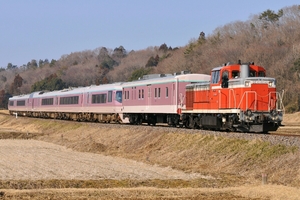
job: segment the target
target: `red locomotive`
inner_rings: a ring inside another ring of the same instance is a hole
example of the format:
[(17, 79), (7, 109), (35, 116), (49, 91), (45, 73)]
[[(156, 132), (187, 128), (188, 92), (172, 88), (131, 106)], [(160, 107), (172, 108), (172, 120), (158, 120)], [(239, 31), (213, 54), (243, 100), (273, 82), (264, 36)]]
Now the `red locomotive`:
[(211, 72), (211, 78), (210, 82), (192, 84), (186, 85), (186, 109), (182, 111), (182, 121), (185, 126), (191, 128), (204, 128), (216, 130), (223, 130), (247, 132), (261, 132), (276, 131), (281, 124), (283, 113), (283, 107), (281, 95), (276, 90), (276, 83), (274, 78), (266, 77), (266, 73), (265, 69), (252, 63), (242, 64), (241, 63), (235, 64), (228, 63), (223, 66), (215, 68)]

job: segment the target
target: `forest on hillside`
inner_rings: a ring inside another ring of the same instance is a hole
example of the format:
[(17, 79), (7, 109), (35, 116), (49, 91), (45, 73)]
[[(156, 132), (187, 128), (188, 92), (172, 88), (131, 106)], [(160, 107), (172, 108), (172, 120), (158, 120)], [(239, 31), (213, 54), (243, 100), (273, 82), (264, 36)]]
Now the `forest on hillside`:
[(248, 21), (236, 21), (217, 28), (208, 36), (200, 30), (199, 36), (188, 41), (185, 47), (172, 47), (165, 44), (149, 47), (140, 51), (127, 50), (122, 46), (112, 49), (105, 47), (62, 55), (59, 60), (49, 59), (32, 60), (21, 66), (16, 66), (9, 62), (6, 68), (0, 68), (0, 107), (5, 108), (9, 97), (13, 95), (26, 94), (34, 91), (49, 90), (57, 90), (69, 87), (85, 86), (135, 80), (143, 75), (153, 73), (172, 73), (184, 70), (189, 70), (194, 73), (202, 73), (209, 74), (211, 69), (228, 62), (236, 62), (240, 59), (244, 62), (253, 62), (258, 65), (265, 67), (267, 71), (267, 76), (276, 78), (278, 92), (284, 93), (283, 101), (287, 112), (296, 112), (300, 110), (300, 10), (300, 5), (283, 8), (277, 11), (267, 10), (252, 16)]

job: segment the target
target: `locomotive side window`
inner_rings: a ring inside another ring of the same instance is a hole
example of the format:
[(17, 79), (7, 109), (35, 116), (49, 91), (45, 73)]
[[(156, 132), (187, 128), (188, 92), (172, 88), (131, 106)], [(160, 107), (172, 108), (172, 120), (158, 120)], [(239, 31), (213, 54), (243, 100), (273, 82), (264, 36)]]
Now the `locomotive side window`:
[(240, 72), (238, 71), (232, 71), (232, 76), (230, 77), (235, 78), (239, 78), (239, 76)]
[(213, 71), (212, 74), (211, 83), (214, 84), (219, 82), (220, 78), (220, 70), (216, 70), (218, 71)]
[(14, 106), (14, 101), (9, 101), (9, 106)]

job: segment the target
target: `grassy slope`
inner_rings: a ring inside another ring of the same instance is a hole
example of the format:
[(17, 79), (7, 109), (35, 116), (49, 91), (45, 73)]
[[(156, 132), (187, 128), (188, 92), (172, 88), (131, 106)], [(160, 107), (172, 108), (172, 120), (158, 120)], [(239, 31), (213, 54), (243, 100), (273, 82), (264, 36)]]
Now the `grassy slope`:
[[(172, 181), (151, 180), (143, 182), (137, 182), (133, 180), (121, 180), (117, 181), (105, 180), (83, 182), (79, 180), (51, 180), (40, 183), (35, 181), (25, 182), (23, 186), (19, 181), (1, 181), (0, 198), (19, 199), (82, 199), (88, 197), (92, 199), (116, 199), (120, 198), (169, 199), (299, 199), (300, 161), (299, 150), (280, 146), (272, 146), (259, 140), (247, 141), (200, 135), (202, 134), (183, 134), (179, 132), (158, 132), (140, 129), (133, 130), (125, 128), (119, 129), (112, 129), (107, 126), (98, 125), (90, 125), (61, 121), (19, 118), (17, 120), (11, 116), (0, 115), (0, 129), (5, 130), (0, 137), (33, 138), (67, 146), (80, 151), (86, 151), (129, 158), (149, 163), (169, 166), (188, 171), (197, 171), (219, 178), (210, 180)], [(261, 173), (268, 173), (268, 183), (277, 183), (275, 184), (261, 185)], [(284, 118), (287, 125), (287, 119), (292, 119), (292, 124), (297, 124), (296, 115)], [(282, 185), (289, 185), (298, 187), (288, 187)], [(21, 185), (23, 189), (17, 189)], [(76, 187), (71, 185), (76, 183)], [(3, 188), (12, 188), (7, 190)]]
[[(41, 140), (63, 145), (79, 151), (85, 151), (128, 158), (148, 163), (161, 165), (183, 170), (189, 172), (198, 172), (220, 178), (224, 181), (218, 182), (218, 187), (228, 186), (235, 182), (235, 184), (254, 182), (260, 181), (262, 172), (268, 174), (268, 180), (273, 183), (296, 186), (300, 186), (299, 168), (300, 162), (300, 154), (298, 149), (294, 147), (288, 147), (280, 145), (271, 145), (265, 142), (258, 140), (251, 141), (238, 139), (227, 138), (198, 134), (186, 134), (183, 129), (174, 129), (174, 132), (166, 132), (162, 129), (151, 129), (142, 127), (134, 129), (129, 126), (125, 126), (114, 128), (112, 126), (103, 124), (88, 124), (63, 121), (32, 119), (18, 117), (17, 121), (12, 115), (8, 117), (0, 116), (0, 123), (1, 127), (12, 127), (16, 130), (23, 132), (24, 134), (13, 136), (21, 138), (28, 136)], [(8, 136), (13, 134), (6, 133), (1, 136)]]

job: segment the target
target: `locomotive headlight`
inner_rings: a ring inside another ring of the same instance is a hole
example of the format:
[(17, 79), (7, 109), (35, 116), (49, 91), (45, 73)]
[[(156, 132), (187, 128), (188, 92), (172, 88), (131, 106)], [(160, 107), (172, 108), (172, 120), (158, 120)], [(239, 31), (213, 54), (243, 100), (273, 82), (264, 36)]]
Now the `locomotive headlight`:
[(271, 87), (273, 83), (271, 80), (269, 83), (269, 87)]
[(226, 118), (224, 117), (222, 117), (222, 122), (225, 123), (226, 122)]
[(249, 81), (245, 81), (245, 86), (248, 86), (246, 87), (250, 86), (250, 82)]

